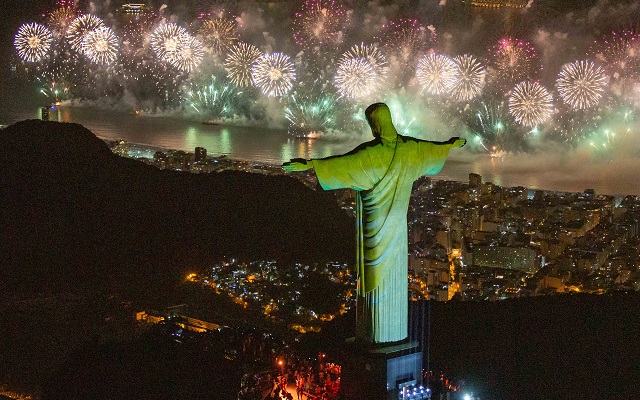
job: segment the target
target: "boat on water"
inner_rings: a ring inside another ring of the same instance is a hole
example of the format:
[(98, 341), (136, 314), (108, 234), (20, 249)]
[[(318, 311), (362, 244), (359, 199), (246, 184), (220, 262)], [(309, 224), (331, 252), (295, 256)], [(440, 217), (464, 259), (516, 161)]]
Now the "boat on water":
[(315, 131), (311, 131), (309, 132), (302, 132), (294, 133), (293, 136), (298, 139), (317, 139), (320, 137), (320, 133)]
[(203, 121), (202, 124), (209, 125), (221, 125), (222, 121), (223, 120), (217, 119), (208, 119), (210, 120)]
[(503, 158), (508, 154), (503, 150), (497, 150), (499, 151), (494, 151), (490, 153), (490, 157), (493, 158)]

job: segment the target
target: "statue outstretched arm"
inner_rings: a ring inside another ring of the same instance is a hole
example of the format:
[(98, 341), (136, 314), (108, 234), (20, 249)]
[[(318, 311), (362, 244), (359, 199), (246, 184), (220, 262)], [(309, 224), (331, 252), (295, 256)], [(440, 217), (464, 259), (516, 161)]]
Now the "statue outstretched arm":
[(430, 144), (435, 145), (450, 145), (450, 148), (460, 148), (464, 146), (467, 142), (467, 140), (463, 138), (457, 137), (452, 137), (448, 140), (444, 141), (435, 141), (427, 140), (412, 138), (414, 140), (418, 142)]
[(296, 158), (284, 163), (282, 167), (285, 171), (292, 172), (299, 172), (314, 169), (320, 185), (324, 190), (329, 190), (349, 188), (355, 190), (369, 190), (377, 183), (373, 181), (368, 170), (371, 166), (371, 159), (369, 152), (373, 148), (381, 144), (379, 140), (372, 140), (374, 141), (364, 143), (347, 153), (340, 155), (308, 160), (301, 158)]
[(284, 163), (283, 163), (282, 167), (285, 171), (290, 172), (299, 172), (308, 170), (314, 168), (313, 164), (313, 160), (308, 160), (301, 158), (296, 158)]
[(466, 143), (466, 139), (457, 137), (453, 137), (448, 140), (442, 142), (418, 140), (418, 151), (417, 155), (419, 162), (421, 165), (421, 175), (433, 175), (439, 173), (445, 162), (451, 149), (463, 147)]
[(466, 139), (457, 137), (453, 137), (448, 141), (451, 145), (452, 143), (452, 148), (460, 148), (464, 146), (467, 142)]

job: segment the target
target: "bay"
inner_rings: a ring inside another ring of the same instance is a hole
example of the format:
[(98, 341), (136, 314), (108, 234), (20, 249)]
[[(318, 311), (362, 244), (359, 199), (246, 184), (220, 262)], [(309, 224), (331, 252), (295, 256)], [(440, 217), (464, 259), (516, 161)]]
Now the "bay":
[[(140, 115), (108, 109), (62, 106), (58, 112), (58, 121), (79, 123), (101, 138), (107, 140), (119, 139), (155, 148), (192, 151), (197, 147), (205, 147), (210, 155), (224, 155), (235, 159), (272, 164), (280, 164), (293, 158), (318, 158), (345, 153), (370, 137), (359, 133), (349, 137), (302, 139), (292, 137), (283, 129), (204, 124), (198, 120), (175, 116)], [(594, 189), (598, 194), (631, 195), (640, 195), (640, 153), (635, 148), (624, 154), (600, 154), (588, 151), (519, 153), (496, 157), (463, 149), (451, 151), (450, 156), (441, 173), (433, 178), (462, 181), (467, 181), (470, 173), (481, 174), (483, 181), (506, 187), (521, 186), (532, 189), (568, 192), (581, 192), (587, 189)], [(39, 111), (36, 107), (20, 108), (9, 106), (0, 111), (0, 124), (9, 124), (20, 120), (39, 117)]]

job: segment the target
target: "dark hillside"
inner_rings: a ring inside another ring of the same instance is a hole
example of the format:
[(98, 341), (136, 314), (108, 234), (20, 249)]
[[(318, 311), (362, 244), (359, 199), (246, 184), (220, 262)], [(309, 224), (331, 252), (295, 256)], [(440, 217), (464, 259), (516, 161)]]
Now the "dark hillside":
[[(431, 364), (434, 369), (441, 369), (464, 379), (489, 399), (625, 399), (640, 398), (640, 346), (636, 338), (640, 330), (640, 294), (634, 292), (599, 295), (583, 294), (545, 296), (493, 302), (450, 302), (433, 304), (431, 308)], [(419, 312), (426, 316), (429, 307), (418, 304)]]
[(161, 287), (197, 266), (204, 266), (223, 256), (307, 261), (328, 259), (350, 260), (353, 244), (353, 223), (328, 196), (312, 191), (294, 179), (237, 172), (201, 175), (160, 170), (113, 154), (104, 143), (80, 125), (31, 120), (14, 124), (0, 132), (0, 258), (2, 265), (0, 284), (3, 293), (30, 292), (46, 293), (69, 289), (122, 288), (123, 284), (146, 287), (150, 284)]

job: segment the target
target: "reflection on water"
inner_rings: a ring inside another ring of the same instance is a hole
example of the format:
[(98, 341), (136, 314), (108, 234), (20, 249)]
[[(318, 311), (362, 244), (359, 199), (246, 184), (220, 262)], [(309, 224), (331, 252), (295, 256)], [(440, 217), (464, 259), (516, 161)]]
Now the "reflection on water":
[(194, 151), (195, 147), (205, 147), (210, 155), (224, 155), (243, 160), (273, 163), (281, 163), (295, 157), (316, 158), (343, 153), (352, 149), (358, 143), (350, 141), (331, 141), (296, 139), (289, 136), (286, 131), (259, 127), (245, 127), (203, 124), (199, 121), (171, 117), (141, 116), (98, 109), (62, 107), (60, 120), (66, 122), (74, 122), (82, 124), (98, 136), (105, 139), (118, 139), (150, 146), (187, 151)]
[(293, 153), (291, 149), (291, 145), (290, 140), (286, 142), (282, 143), (280, 156), (281, 160), (289, 160), (295, 158)]
[[(496, 163), (500, 162), (500, 160), (498, 160), (494, 157), (491, 157), (490, 160), (492, 174), (491, 175), (495, 176), (495, 178), (492, 183), (496, 184), (494, 185), (502, 186), (503, 184), (501, 181), (500, 175), (496, 173)], [(482, 173), (480, 172), (474, 172), (480, 175), (482, 175)]]
[(220, 145), (218, 146), (214, 146), (214, 148), (220, 147), (220, 152), (223, 154), (231, 155), (232, 153), (231, 142), (230, 137), (231, 135), (229, 130), (224, 128), (221, 132), (220, 137)]
[[(194, 151), (195, 147), (204, 147), (211, 156), (223, 155), (242, 160), (279, 164), (294, 158), (318, 158), (345, 153), (369, 138), (358, 135), (351, 139), (295, 139), (288, 135), (285, 130), (270, 129), (259, 127), (241, 127), (203, 124), (199, 121), (189, 120), (168, 116), (138, 116), (117, 111), (88, 108), (61, 107), (54, 116), (60, 121), (82, 124), (98, 136), (105, 139), (119, 139), (153, 147), (189, 151)], [(502, 186), (522, 186), (534, 189), (579, 192), (591, 187), (598, 193), (640, 195), (640, 181), (634, 172), (640, 170), (640, 157), (622, 160), (610, 160), (590, 162), (573, 161), (566, 153), (552, 158), (547, 155), (508, 155), (503, 159), (490, 157), (486, 154), (473, 154), (465, 149), (453, 151), (438, 178), (452, 180), (467, 181), (469, 172), (481, 175), (484, 182), (490, 182)], [(10, 124), (20, 120), (41, 117), (38, 109), (9, 107), (0, 111), (0, 124)]]

